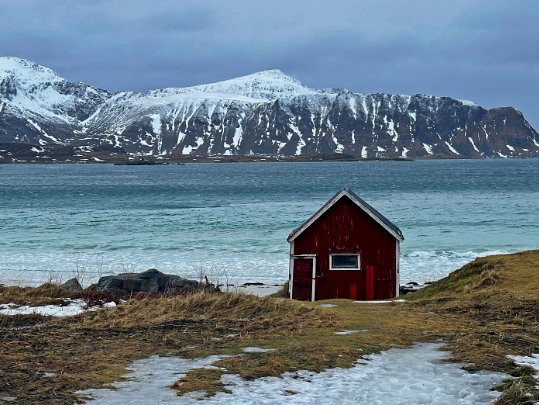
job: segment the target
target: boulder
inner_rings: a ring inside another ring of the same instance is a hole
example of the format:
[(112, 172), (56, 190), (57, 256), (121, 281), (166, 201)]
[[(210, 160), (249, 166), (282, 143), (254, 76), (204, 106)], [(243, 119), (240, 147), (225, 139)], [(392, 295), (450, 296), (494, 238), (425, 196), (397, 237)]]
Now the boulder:
[(141, 273), (124, 273), (116, 275), (100, 277), (96, 287), (96, 291), (104, 292), (120, 296), (128, 296), (139, 293), (168, 294), (173, 294), (185, 291), (193, 292), (200, 287), (200, 283), (196, 281), (182, 278), (176, 275), (171, 275), (163, 273), (155, 269), (150, 269)]
[(61, 285), (60, 287), (67, 291), (72, 292), (78, 292), (83, 291), (83, 289), (80, 283), (77, 278), (72, 278)]

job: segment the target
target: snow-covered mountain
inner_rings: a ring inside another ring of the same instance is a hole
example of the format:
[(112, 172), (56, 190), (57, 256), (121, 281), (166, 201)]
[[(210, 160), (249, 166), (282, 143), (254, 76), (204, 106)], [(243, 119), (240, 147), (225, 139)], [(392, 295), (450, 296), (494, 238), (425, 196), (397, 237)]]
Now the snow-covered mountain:
[(24, 143), (42, 146), (53, 144), (76, 146), (84, 150), (100, 147), (114, 146), (130, 153), (153, 155), (293, 155), (336, 152), (364, 158), (530, 156), (539, 156), (539, 136), (518, 111), (510, 107), (485, 109), (468, 101), (422, 95), (360, 94), (341, 89), (318, 90), (309, 88), (278, 70), (266, 71), (222, 82), (185, 88), (169, 88), (142, 93), (132, 92), (111, 93), (80, 83), (69, 82), (47, 68), (19, 58), (0, 58), (0, 143)]

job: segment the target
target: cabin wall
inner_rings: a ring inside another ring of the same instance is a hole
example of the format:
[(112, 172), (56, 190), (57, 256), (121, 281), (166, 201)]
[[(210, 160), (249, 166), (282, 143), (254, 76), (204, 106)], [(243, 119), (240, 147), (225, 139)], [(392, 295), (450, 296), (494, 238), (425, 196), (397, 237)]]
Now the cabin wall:
[[(296, 255), (305, 254), (313, 254), (317, 255), (316, 266), (316, 299), (347, 298), (367, 299), (366, 276), (366, 266), (373, 266), (374, 278), (374, 292), (373, 299), (386, 299), (395, 297), (397, 280), (396, 267), (397, 240), (392, 236), (372, 218), (360, 209), (349, 198), (341, 198), (308, 228), (294, 240), (292, 253)], [(356, 254), (360, 253), (360, 270), (329, 270), (329, 254), (342, 253)], [(352, 290), (355, 286), (357, 296), (353, 297)]]

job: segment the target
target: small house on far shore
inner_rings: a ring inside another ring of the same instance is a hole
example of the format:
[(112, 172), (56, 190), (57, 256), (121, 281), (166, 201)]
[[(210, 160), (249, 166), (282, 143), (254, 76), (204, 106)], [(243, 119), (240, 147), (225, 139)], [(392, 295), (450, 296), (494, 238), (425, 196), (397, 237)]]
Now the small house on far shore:
[(329, 200), (315, 213), (287, 237), (290, 245), (289, 296), (294, 299), (315, 301), (324, 299), (343, 298), (357, 300), (376, 300), (396, 298), (399, 292), (399, 259), (400, 243), (404, 238), (400, 229), (349, 189), (344, 188)]

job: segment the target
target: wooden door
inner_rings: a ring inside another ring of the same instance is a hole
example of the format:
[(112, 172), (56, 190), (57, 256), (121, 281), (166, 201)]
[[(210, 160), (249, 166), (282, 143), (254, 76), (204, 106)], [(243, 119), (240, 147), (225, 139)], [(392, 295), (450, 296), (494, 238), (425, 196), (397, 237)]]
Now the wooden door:
[(293, 279), (292, 298), (299, 300), (311, 300), (313, 283), (313, 258), (293, 258)]

